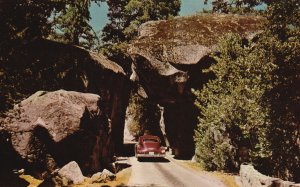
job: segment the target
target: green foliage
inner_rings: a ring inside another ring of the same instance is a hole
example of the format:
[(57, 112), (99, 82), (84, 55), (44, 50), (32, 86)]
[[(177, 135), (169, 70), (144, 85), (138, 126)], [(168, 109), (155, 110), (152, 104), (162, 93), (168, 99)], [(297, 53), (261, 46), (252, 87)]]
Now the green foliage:
[(100, 47), (100, 52), (106, 56), (111, 60), (118, 63), (120, 65), (121, 65), (124, 70), (127, 74), (130, 74), (131, 72), (131, 66), (132, 60), (130, 56), (127, 51), (128, 47), (128, 43), (126, 42), (121, 42), (123, 43), (113, 44), (106, 44)]
[[(262, 4), (263, 2), (263, 0), (222, 0), (212, 0), (212, 10), (213, 12), (226, 13), (245, 13), (254, 12), (254, 7)], [(208, 0), (204, 0), (204, 3), (207, 4), (208, 2)]]
[[(70, 1), (65, 7), (62, 11), (57, 12), (53, 18), (53, 26), (51, 38), (55, 40), (70, 44), (77, 45), (81, 46), (90, 50), (92, 47), (99, 46), (99, 41), (97, 35), (89, 24), (90, 18), (91, 20), (89, 9), (93, 0), (79, 0), (77, 1)], [(98, 2), (103, 0), (94, 0), (94, 2)]]
[(134, 0), (123, 0), (119, 1), (111, 0), (106, 0), (109, 7), (109, 11), (108, 15), (110, 22), (104, 27), (103, 31), (102, 40), (106, 43), (110, 44), (123, 42), (125, 41), (129, 41), (134, 38), (137, 34), (137, 29), (141, 24), (151, 20), (155, 20), (168, 19), (174, 16), (178, 15), (180, 8), (180, 0), (171, 1), (165, 0), (150, 0), (146, 1)]
[(108, 18), (110, 22), (106, 25), (104, 26), (102, 36), (101, 38), (104, 43), (109, 44), (116, 44), (125, 41), (125, 36), (123, 32), (125, 28), (125, 27), (129, 25), (130, 20), (126, 19), (125, 6), (128, 4), (129, 0), (107, 0), (108, 8), (109, 6), (108, 13)]
[(299, 170), (300, 166), (300, 140), (300, 117), (299, 113), (300, 109), (300, 81), (299, 77), (300, 73), (300, 41), (299, 37), (290, 37), (284, 41), (274, 37), (270, 37), (271, 39), (266, 45), (271, 52), (275, 55), (275, 63), (279, 68), (273, 72), (274, 88), (268, 94), (269, 101), (271, 109), (271, 124), (272, 124), (268, 130), (268, 138), (270, 142), (272, 153), (271, 161), (273, 162), (272, 174), (285, 179), (296, 181), (300, 182), (300, 174)]
[(130, 120), (130, 124), (128, 124), (128, 128), (131, 134), (137, 138), (142, 135), (146, 132), (150, 134), (157, 134), (158, 132), (160, 115), (159, 110), (159, 108), (154, 104), (148, 100), (143, 98), (139, 95), (136, 93), (132, 92), (130, 97), (129, 104), (127, 109), (128, 117), (129, 115), (132, 119)]
[(268, 28), (272, 33), (274, 35), (279, 37), (279, 39), (284, 40), (288, 40), (289, 37), (294, 36), (298, 37), (299, 40), (300, 32), (300, 2), (297, 0), (266, 0), (267, 5), (268, 3), (268, 7), (267, 16), (269, 21)]
[[(196, 105), (201, 111), (201, 116), (199, 119), (199, 124), (195, 136), (197, 156), (207, 169), (214, 170), (237, 170), (241, 160), (238, 155), (239, 151), (242, 147), (250, 148), (251, 160), (255, 160), (259, 157), (264, 157), (269, 156), (268, 145), (265, 139), (266, 129), (269, 123), (269, 112), (262, 99), (265, 92), (271, 89), (271, 73), (274, 68), (271, 57), (268, 55), (266, 50), (259, 48), (253, 43), (244, 44), (238, 36), (231, 35), (220, 40), (220, 48), (221, 56), (215, 57), (218, 63), (209, 68), (215, 74), (216, 79), (209, 81), (202, 90), (193, 92), (197, 95)], [(212, 148), (212, 153), (209, 150)]]
[(137, 30), (140, 25), (150, 20), (157, 20), (168, 19), (173, 17), (177, 15), (180, 9), (180, 1), (178, 0), (168, 1), (170, 0), (156, 0), (146, 1), (134, 0), (130, 0), (126, 6), (125, 7), (125, 11), (128, 16), (127, 20), (128, 19), (131, 20), (129, 24), (129, 25), (124, 28), (124, 33), (126, 37), (126, 38), (131, 39), (137, 35)]
[(0, 21), (0, 34), (1, 32), (0, 39), (2, 45), (5, 40), (12, 39), (20, 38), (22, 39), (26, 39), (38, 36), (47, 36), (50, 32), (51, 28), (51, 24), (48, 23), (48, 19), (51, 15), (52, 11), (55, 9), (59, 11), (63, 9), (65, 2), (63, 1), (57, 1), (51, 0), (47, 1), (41, 0), (33, 0), (35, 1), (27, 0), (12, 0), (14, 1), (4, 0), (6, 1), (1, 1), (0, 5), (0, 12), (1, 16)]
[[(30, 82), (31, 78), (36, 74), (41, 74), (42, 72), (37, 72), (38, 67), (35, 63), (26, 67), (22, 62), (29, 59), (18, 59), (18, 55), (14, 56), (17, 51), (21, 51), (19, 56), (26, 56), (28, 51), (23, 49), (25, 43), (25, 45), (38, 38), (45, 38), (49, 37), (66, 43), (79, 45), (86, 48), (91, 48), (95, 40), (95, 35), (88, 23), (90, 16), (88, 8), (92, 2), (100, 2), (101, 0), (20, 0), (5, 0), (0, 2), (0, 77), (0, 113), (8, 109), (26, 96), (31, 92), (30, 88), (24, 87), (23, 83)], [(37, 82), (41, 80), (35, 80), (32, 86), (35, 87)], [(52, 90), (48, 86), (46, 90)]]
[(131, 117), (132, 118), (130, 122), (130, 124), (128, 124), (128, 129), (131, 134), (136, 138), (140, 136), (144, 133), (145, 129), (144, 124), (142, 121), (142, 118), (144, 118), (144, 109), (143, 105), (145, 105), (144, 101), (145, 100), (138, 95), (139, 94), (133, 94), (135, 93), (131, 92), (129, 103), (127, 110), (127, 115)]
[[(283, 34), (287, 31), (291, 29), (293, 30), (298, 27), (299, 29), (300, 23), (300, 12), (299, 14), (300, 8), (300, 4), (298, 0), (212, 0), (212, 12), (227, 13), (246, 13), (255, 12), (255, 7), (262, 5), (267, 6), (264, 12), (267, 12), (267, 16), (270, 24), (267, 26), (276, 32), (272, 34)], [(207, 4), (209, 0), (202, 0)]]
[[(260, 1), (267, 4), (266, 15), (268, 19), (264, 33), (260, 34), (256, 43), (243, 43), (240, 38), (231, 36), (220, 41), (220, 56), (215, 57), (218, 63), (210, 68), (217, 78), (208, 82), (202, 90), (194, 91), (197, 97), (196, 104), (200, 110), (199, 124), (195, 134), (196, 148), (196, 153), (200, 162), (208, 169), (233, 171), (237, 169), (239, 164), (244, 161), (250, 161), (263, 172), (287, 180), (300, 182), (300, 148), (299, 133), (300, 119), (299, 114), (300, 98), (300, 82), (299, 78), (300, 66), (300, 23), (300, 3), (295, 0), (280, 1), (274, 0)], [(249, 153), (249, 158), (243, 159), (242, 149)]]
[(56, 40), (71, 44), (80, 45), (83, 47), (90, 49), (93, 45), (97, 44), (98, 39), (92, 28), (89, 24), (90, 17), (89, 8), (92, 2), (99, 3), (104, 0), (79, 0), (75, 1), (71, 0), (17, 0), (9, 1), (7, 0), (3, 2), (1, 0), (0, 12), (1, 16), (0, 23), (1, 27), (0, 28), (1, 35), (0, 37), (1, 45), (5, 45), (11, 39), (22, 39), (29, 40), (38, 37), (49, 37)]
[[(37, 0), (33, 1), (29, 0), (6, 0), (0, 2), (0, 73), (0, 113), (9, 108), (14, 104), (17, 97), (17, 100), (24, 97), (24, 93), (16, 92), (15, 91), (20, 85), (20, 80), (24, 80), (24, 77), (17, 73), (15, 73), (17, 68), (11, 64), (11, 55), (14, 51), (18, 51), (17, 44), (21, 42), (25, 43), (36, 37), (47, 37), (51, 30), (51, 24), (48, 23), (48, 19), (55, 8), (58, 11), (62, 10), (65, 4), (63, 1), (51, 1)], [(30, 75), (31, 69), (27, 69), (23, 72)], [(22, 67), (22, 63), (17, 64)]]
[(101, 51), (112, 60), (116, 61), (124, 68), (126, 72), (130, 72), (130, 62), (131, 60), (127, 53), (128, 46), (126, 44), (128, 43), (137, 36), (138, 28), (140, 25), (148, 21), (153, 20), (169, 19), (177, 15), (180, 9), (180, 0), (170, 1), (166, 0), (113, 0), (106, 0), (109, 8), (108, 17), (110, 22), (103, 27), (101, 39), (104, 45), (101, 47)]

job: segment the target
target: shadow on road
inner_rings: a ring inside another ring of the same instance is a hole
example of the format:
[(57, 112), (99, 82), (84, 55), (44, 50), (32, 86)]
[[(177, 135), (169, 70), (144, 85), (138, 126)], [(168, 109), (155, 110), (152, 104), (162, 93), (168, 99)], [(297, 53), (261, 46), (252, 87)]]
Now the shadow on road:
[(171, 161), (165, 158), (139, 158), (138, 161), (141, 162), (166, 162), (166, 163)]
[(115, 163), (116, 172), (118, 172), (129, 167), (131, 167), (131, 165), (127, 163)]

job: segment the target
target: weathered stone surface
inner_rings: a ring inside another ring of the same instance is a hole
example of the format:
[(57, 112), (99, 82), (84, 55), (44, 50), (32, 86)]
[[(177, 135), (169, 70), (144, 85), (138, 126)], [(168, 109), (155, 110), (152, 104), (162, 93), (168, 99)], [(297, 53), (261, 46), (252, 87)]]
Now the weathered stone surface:
[(198, 114), (194, 107), (194, 99), (191, 93), (191, 88), (201, 88), (213, 75), (209, 73), (203, 73), (201, 70), (207, 68), (216, 61), (209, 56), (210, 54), (216, 52), (218, 48), (217, 43), (219, 38), (227, 33), (235, 33), (247, 38), (260, 31), (265, 21), (262, 17), (213, 14), (203, 14), (187, 17), (178, 17), (170, 20), (162, 21), (153, 21), (143, 24), (139, 29), (139, 36), (132, 44), (128, 50), (133, 60), (133, 73), (131, 77), (135, 81), (142, 86), (148, 98), (155, 103), (157, 103), (164, 107), (164, 118), (166, 131), (171, 147), (175, 152), (177, 156), (192, 157), (194, 151), (193, 140), (194, 129), (196, 126)]
[(112, 181), (115, 180), (116, 176), (116, 175), (109, 171), (110, 170), (104, 169), (102, 172), (102, 174), (106, 180)]
[[(133, 56), (134, 62), (133, 73), (135, 80), (139, 80), (149, 96), (158, 98), (162, 101), (175, 101), (171, 99), (173, 95), (182, 94), (184, 90), (189, 90), (190, 85), (187, 84), (195, 81), (194, 69), (198, 67), (198, 80), (201, 73), (202, 66), (210, 66), (203, 63), (208, 62), (207, 55), (217, 50), (217, 42), (220, 37), (232, 32), (239, 34), (245, 37), (259, 31), (262, 28), (263, 18), (255, 16), (240, 16), (232, 15), (204, 14), (200, 15), (187, 17), (179, 17), (171, 20), (163, 21), (156, 21), (148, 22), (142, 25), (139, 30), (139, 38), (133, 42), (129, 49), (129, 53)], [(171, 87), (180, 87), (177, 89), (173, 89), (171, 93), (167, 92)], [(187, 86), (189, 89), (183, 89)], [(159, 93), (161, 97), (156, 96)]]
[(68, 180), (67, 184), (79, 184), (84, 182), (84, 177), (78, 165), (75, 161), (73, 161), (67, 164), (58, 171), (58, 175), (62, 178), (66, 178)]
[(258, 32), (262, 27), (265, 21), (262, 17), (249, 15), (245, 16), (236, 15), (214, 14), (203, 14), (201, 15), (197, 15), (185, 17), (178, 17), (170, 20), (162, 21), (154, 21), (148, 22), (142, 25), (139, 30), (139, 37), (133, 44), (130, 50), (132, 54), (147, 54), (151, 56), (155, 56), (158, 60), (165, 62), (170, 62), (176, 64), (194, 64), (198, 63), (200, 59), (216, 49), (216, 45), (219, 38), (227, 33), (236, 33), (246, 37)]
[(219, 38), (227, 33), (236, 33), (246, 37), (260, 30), (265, 20), (261, 17), (255, 16), (220, 15), (219, 14), (205, 14), (196, 16), (180, 17), (170, 20), (164, 21), (154, 21), (148, 22), (142, 25), (139, 30), (139, 37), (133, 43), (128, 50), (134, 60), (133, 74), (136, 80), (139, 80), (149, 96), (158, 98), (162, 100), (173, 101), (172, 96), (177, 94), (182, 95), (187, 83), (191, 78), (191, 72), (193, 68), (197, 68), (196, 64), (205, 63), (200, 61), (211, 53), (217, 50), (217, 42)]
[[(111, 119), (112, 129), (112, 135), (116, 145), (121, 145), (123, 136), (123, 131), (125, 112), (128, 98), (129, 80), (121, 66), (100, 54), (94, 53), (78, 47), (43, 39), (37, 39), (24, 43), (15, 44), (14, 49), (8, 57), (8, 63), (4, 63), (5, 72), (0, 75), (1, 80), (7, 83), (0, 93), (0, 115), (13, 105), (19, 102), (40, 90), (51, 91), (62, 89), (95, 94), (100, 95), (103, 101), (101, 108), (106, 112), (107, 116)], [(118, 151), (120, 147), (116, 146), (114, 150)]]
[(98, 172), (94, 174), (89, 178), (88, 177), (87, 182), (91, 184), (96, 183), (104, 183), (108, 181), (112, 181), (116, 179), (116, 175), (109, 171), (110, 170), (105, 169), (101, 172)]
[(249, 165), (241, 165), (240, 170), (240, 176), (241, 182), (243, 187), (272, 187), (276, 186), (281, 187), (290, 187), (299, 186), (300, 184), (295, 184), (294, 182), (284, 181), (280, 179), (267, 176), (260, 173), (256, 170), (255, 170), (253, 166)]
[(99, 95), (60, 90), (53, 92), (48, 92), (40, 91), (23, 101), (12, 110), (5, 119), (1, 119), (1, 125), (2, 131), (1, 138), (5, 140), (0, 141), (0, 154), (7, 155), (6, 160), (0, 159), (5, 164), (15, 164), (14, 160), (19, 160), (20, 165), (27, 167), (29, 171), (36, 172), (41, 178), (44, 172), (50, 173), (55, 169), (64, 165), (71, 161), (77, 161), (83, 172), (88, 173), (98, 171), (111, 161), (112, 155), (110, 149), (112, 148), (111, 135), (109, 129), (108, 119), (105, 113), (100, 106), (103, 101)]
[(165, 130), (172, 148), (177, 156), (191, 158), (194, 152), (193, 139), (194, 129), (197, 122), (197, 111), (194, 106), (194, 99), (191, 93), (191, 88), (200, 88), (208, 79), (214, 76), (211, 74), (203, 73), (201, 70), (210, 66), (215, 60), (209, 57), (210, 53), (217, 52), (217, 42), (219, 38), (227, 33), (233, 32), (245, 37), (251, 37), (262, 28), (262, 24), (265, 20), (261, 17), (255, 16), (245, 16), (212, 14), (203, 14), (195, 16), (179, 17), (165, 21), (153, 21), (143, 24), (139, 29), (139, 37), (133, 42), (128, 51), (131, 55), (133, 60), (133, 72), (131, 78), (142, 86), (148, 98), (152, 101), (161, 105), (165, 110), (164, 114)]
[(86, 182), (90, 184), (99, 183), (105, 183), (109, 181), (112, 181), (116, 179), (116, 175), (109, 171), (110, 170), (105, 169), (101, 172), (98, 172), (94, 174), (89, 178), (86, 179)]
[(89, 183), (97, 183), (104, 182), (104, 180), (102, 176), (103, 176), (102, 173), (103, 172), (98, 172), (94, 174), (93, 174), (91, 178), (89, 179), (88, 180)]

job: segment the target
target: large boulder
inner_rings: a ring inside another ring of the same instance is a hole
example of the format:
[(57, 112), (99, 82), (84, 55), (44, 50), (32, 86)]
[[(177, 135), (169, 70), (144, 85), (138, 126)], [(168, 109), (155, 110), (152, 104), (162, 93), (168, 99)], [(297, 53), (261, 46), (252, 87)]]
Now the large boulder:
[(229, 33), (236, 33), (247, 38), (247, 37), (251, 37), (262, 29), (265, 19), (259, 16), (218, 14), (202, 14), (186, 17), (178, 17), (173, 19), (160, 21), (151, 21), (144, 24), (139, 28), (139, 36), (133, 43), (129, 51), (134, 54), (147, 54), (147, 56), (153, 56), (159, 60), (164, 62), (168, 62), (176, 64), (195, 64), (199, 62), (199, 60), (208, 54), (212, 51), (216, 50), (216, 46), (219, 38)]
[(117, 145), (116, 150), (117, 152), (122, 142), (125, 112), (128, 98), (129, 80), (121, 66), (100, 54), (86, 50), (76, 46), (68, 45), (44, 39), (34, 39), (31, 41), (20, 41), (11, 42), (11, 49), (7, 48), (7, 56), (3, 57), (8, 63), (0, 63), (0, 84), (1, 88), (0, 93), (0, 115), (19, 102), (40, 90), (53, 91), (61, 89), (89, 93), (93, 93), (101, 96), (103, 103), (101, 109), (105, 111), (107, 115), (111, 120), (113, 138)]
[[(191, 80), (193, 70), (205, 63), (209, 54), (217, 51), (217, 43), (220, 37), (228, 33), (235, 33), (245, 37), (253, 37), (253, 34), (260, 32), (265, 21), (262, 17), (256, 16), (244, 16), (216, 14), (204, 14), (195, 16), (183, 17), (179, 17), (169, 20), (148, 22), (142, 25), (139, 29), (139, 36), (131, 45), (128, 51), (131, 55), (134, 61), (133, 73), (134, 77), (138, 76), (139, 81), (145, 89), (147, 94), (151, 97), (159, 99), (160, 103), (167, 102), (171, 103), (177, 101), (178, 97), (173, 97), (182, 95), (185, 90), (189, 91), (190, 87), (188, 84)], [(201, 72), (200, 67), (197, 71)]]
[(218, 51), (217, 43), (219, 38), (228, 33), (235, 33), (247, 38), (251, 38), (262, 29), (265, 19), (258, 16), (247, 16), (212, 14), (202, 14), (188, 17), (179, 17), (169, 20), (148, 22), (142, 25), (139, 29), (139, 36), (131, 45), (128, 50), (133, 60), (133, 72), (131, 79), (142, 86), (148, 98), (154, 102), (159, 104), (165, 108), (164, 113), (164, 120), (167, 134), (170, 143), (177, 156), (186, 157), (191, 157), (193, 154), (193, 139), (194, 129), (196, 125), (198, 112), (195, 108), (193, 94), (191, 94), (191, 88), (200, 89), (210, 78), (214, 78), (212, 74), (202, 72), (202, 69), (208, 68), (212, 64), (217, 62), (209, 55)]
[(8, 113), (5, 119), (0, 119), (0, 136), (0, 140), (1, 169), (14, 168), (25, 168), (26, 171), (30, 171), (38, 177), (43, 177), (57, 169), (72, 161), (76, 161), (84, 173), (92, 173), (98, 171), (108, 165), (112, 158), (112, 150), (111, 131), (106, 113), (101, 107), (103, 100), (100, 96), (94, 94), (82, 93), (71, 91), (58, 90), (53, 92), (40, 91), (24, 100)]
[(275, 186), (286, 187), (300, 187), (300, 183), (295, 184), (294, 182), (286, 181), (283, 180), (278, 178), (275, 178), (268, 176), (265, 175), (256, 170), (252, 165), (246, 165), (242, 164), (240, 168), (240, 173), (239, 171), (241, 184), (244, 187), (271, 187)]

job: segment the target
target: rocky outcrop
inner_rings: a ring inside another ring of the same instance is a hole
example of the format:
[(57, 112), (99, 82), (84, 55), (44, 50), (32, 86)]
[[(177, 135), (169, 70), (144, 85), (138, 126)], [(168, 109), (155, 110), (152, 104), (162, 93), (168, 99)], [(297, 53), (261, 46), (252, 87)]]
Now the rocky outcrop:
[(213, 14), (203, 14), (194, 16), (184, 17), (180, 17), (165, 21), (156, 21), (148, 22), (142, 25), (139, 30), (139, 37), (133, 42), (128, 51), (131, 55), (133, 59), (133, 72), (131, 79), (142, 86), (148, 98), (164, 107), (164, 118), (167, 136), (170, 142), (171, 146), (178, 156), (189, 157), (193, 156), (193, 136), (198, 114), (194, 106), (194, 99), (191, 93), (191, 88), (201, 88), (206, 81), (214, 76), (212, 74), (202, 72), (202, 69), (207, 68), (216, 61), (208, 55), (217, 51), (217, 43), (219, 38), (227, 33), (235, 33), (245, 37), (251, 37), (261, 29), (265, 21), (262, 17)]
[[(128, 97), (129, 84), (129, 80), (126, 75), (121, 66), (101, 55), (78, 47), (43, 39), (36, 39), (32, 41), (22, 42), (15, 42), (7, 58), (7, 63), (1, 63), (0, 68), (1, 89), (0, 94), (0, 115), (15, 104), (28, 97), (39, 90), (52, 91), (61, 89), (95, 94), (100, 95), (103, 101), (101, 108), (111, 120), (113, 138), (117, 145), (122, 145), (124, 120)], [(121, 147), (116, 145), (117, 153)]]
[(249, 165), (241, 165), (240, 172), (240, 176), (241, 182), (243, 187), (271, 187), (275, 186), (282, 187), (300, 187), (300, 184), (295, 184), (294, 182), (284, 181), (278, 178), (275, 178), (264, 175), (255, 170), (253, 166)]
[(133, 44), (130, 49), (131, 54), (135, 54), (142, 56), (153, 57), (160, 61), (166, 66), (167, 62), (172, 63), (170, 64), (187, 65), (196, 64), (204, 57), (217, 49), (217, 43), (220, 37), (228, 33), (236, 33), (246, 37), (251, 37), (261, 29), (265, 21), (262, 17), (246, 15), (248, 16), (221, 14), (201, 14), (203, 15), (198, 15), (186, 17), (180, 17), (164, 21), (154, 21), (148, 22), (142, 25), (139, 30), (139, 37)]
[(104, 168), (112, 161), (113, 151), (112, 136), (111, 131), (106, 113), (101, 107), (103, 100), (99, 95), (60, 90), (53, 92), (48, 92), (40, 91), (23, 101), (10, 111), (5, 119), (0, 119), (0, 140), (0, 151), (1, 159), (0, 161), (1, 169), (8, 171), (13, 168), (25, 168), (26, 171), (31, 172), (35, 175), (42, 178), (71, 161), (76, 161), (79, 165), (83, 173), (92, 173)]
[(235, 33), (245, 37), (251, 36), (255, 33), (259, 32), (265, 20), (261, 17), (255, 16), (242, 16), (232, 15), (210, 14), (205, 14), (187, 17), (180, 17), (165, 21), (154, 21), (148, 22), (142, 25), (139, 30), (139, 37), (133, 43), (128, 50), (134, 60), (133, 77), (140, 82), (150, 97), (159, 99), (158, 101), (162, 103), (165, 102), (169, 103), (176, 102), (180, 96), (190, 89), (190, 84), (193, 78), (193, 69), (200, 68), (197, 70), (201, 77), (201, 66), (210, 66), (204, 63), (213, 59), (208, 59), (208, 55), (217, 51), (217, 43), (219, 38), (227, 33)]

